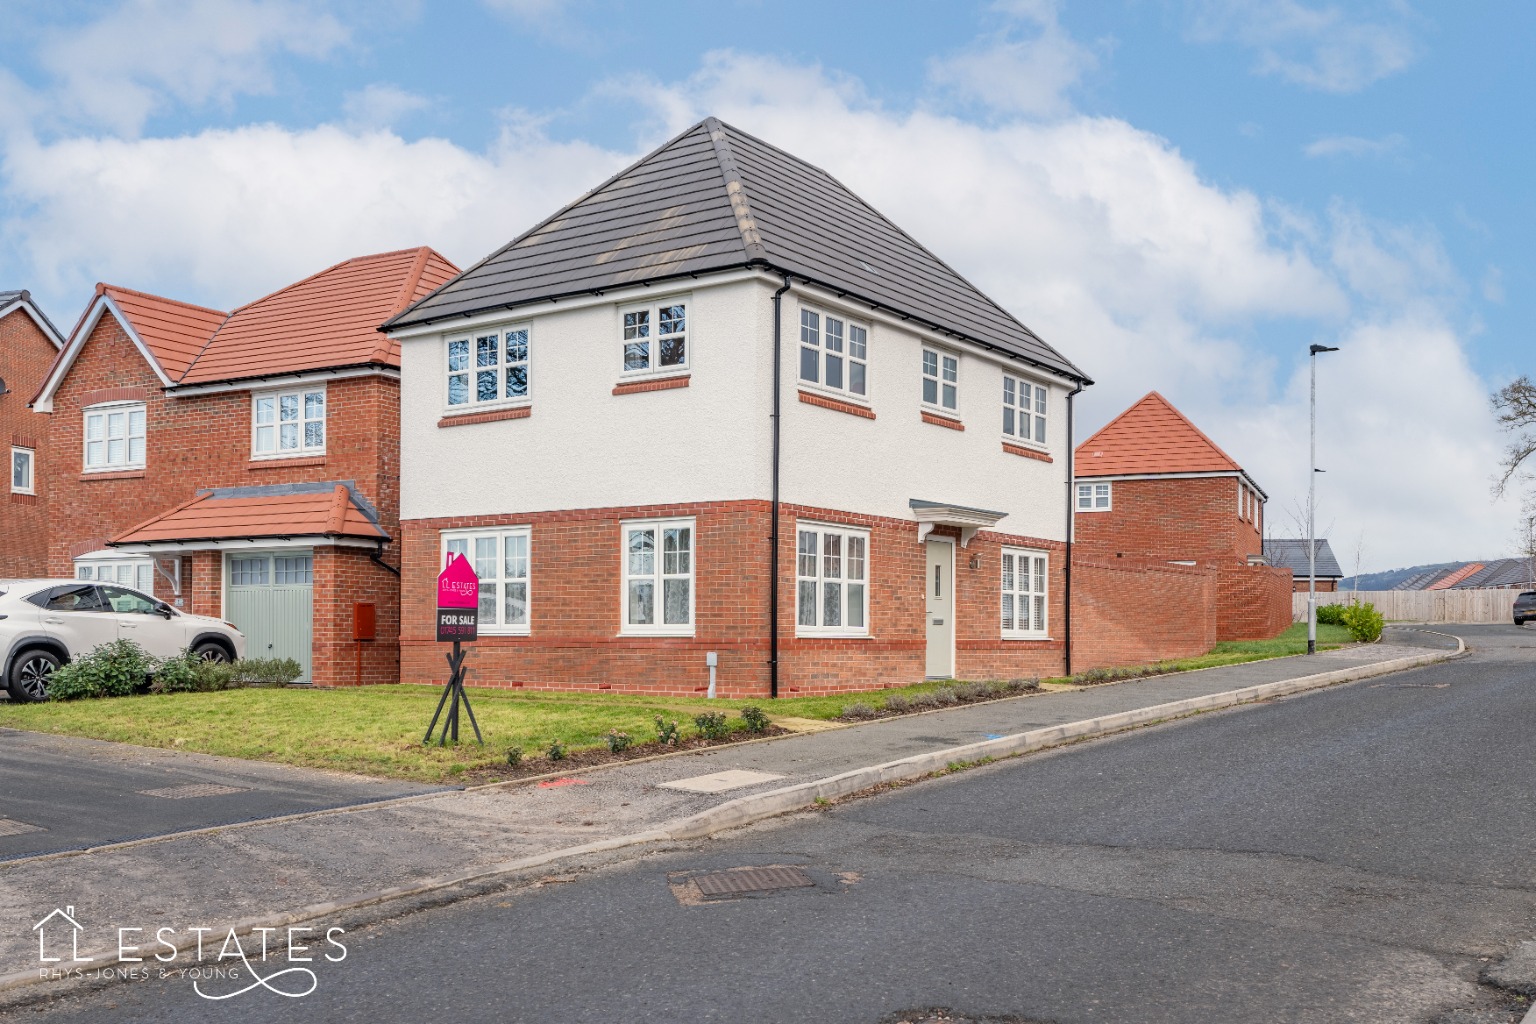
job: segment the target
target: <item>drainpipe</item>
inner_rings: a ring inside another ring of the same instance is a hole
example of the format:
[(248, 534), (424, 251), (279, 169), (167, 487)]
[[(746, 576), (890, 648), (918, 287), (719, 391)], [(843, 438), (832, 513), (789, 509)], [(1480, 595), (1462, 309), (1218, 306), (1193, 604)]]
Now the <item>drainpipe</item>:
[(1084, 385), (1080, 383), (1066, 397), (1066, 478), (1067, 498), (1066, 549), (1064, 579), (1064, 612), (1065, 626), (1064, 667), (1065, 675), (1072, 676), (1072, 561), (1075, 520), (1075, 463), (1073, 398), (1084, 390)]
[(779, 693), (779, 622), (780, 600), (779, 594), (780, 522), (781, 497), (780, 492), (781, 432), (781, 381), (782, 371), (781, 312), (782, 296), (790, 289), (792, 282), (786, 273), (783, 285), (773, 295), (774, 327), (773, 336), (771, 505), (769, 605), (770, 617), (770, 698), (777, 698)]
[(373, 551), (369, 555), (370, 560), (396, 576), (397, 578), (401, 576), (401, 570), (383, 561), (383, 556), (385, 544), (381, 542), (378, 547)]

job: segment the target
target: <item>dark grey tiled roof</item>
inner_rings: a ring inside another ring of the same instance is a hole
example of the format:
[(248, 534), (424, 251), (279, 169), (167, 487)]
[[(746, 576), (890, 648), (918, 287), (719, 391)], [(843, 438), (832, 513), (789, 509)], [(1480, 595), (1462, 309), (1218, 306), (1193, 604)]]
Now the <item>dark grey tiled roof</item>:
[[(1304, 539), (1269, 539), (1264, 542), (1264, 556), (1270, 564), (1291, 569), (1293, 576), (1306, 577), (1309, 571), (1308, 542)], [(1320, 578), (1340, 578), (1344, 575), (1326, 539), (1318, 539), (1316, 554), (1316, 575)]]
[(1079, 380), (1087, 380), (1083, 372), (902, 230), (821, 169), (711, 117), (688, 130), (408, 308), (384, 326), (390, 329), (518, 306), (549, 299), (750, 266), (787, 273)]
[[(17, 300), (31, 300), (30, 292), (24, 290), (0, 290), (0, 311)], [(54, 335), (62, 339), (64, 337), (37, 304), (33, 302), (32, 307), (48, 326)]]
[(1524, 558), (1507, 558), (1487, 562), (1482, 570), (1453, 585), (1451, 589), (1499, 588), (1529, 585), (1532, 581), (1531, 562)]

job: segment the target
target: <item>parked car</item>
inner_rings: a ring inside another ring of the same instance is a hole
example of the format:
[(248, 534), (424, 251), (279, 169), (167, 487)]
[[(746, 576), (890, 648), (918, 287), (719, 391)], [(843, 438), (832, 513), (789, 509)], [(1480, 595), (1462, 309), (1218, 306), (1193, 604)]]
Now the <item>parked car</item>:
[(245, 636), (231, 624), (211, 617), (185, 613), (160, 600), (125, 587), (78, 580), (32, 579), (0, 581), (0, 651), (4, 654), (2, 678), (12, 701), (38, 701), (46, 698), (47, 679), (56, 668), (102, 645), (121, 638), (133, 640), (153, 657), (167, 658), (189, 649), (202, 658), (227, 662), (245, 656)]
[(1536, 620), (1536, 590), (1519, 593), (1513, 605), (1513, 621), (1516, 626), (1520, 626), (1529, 620)]

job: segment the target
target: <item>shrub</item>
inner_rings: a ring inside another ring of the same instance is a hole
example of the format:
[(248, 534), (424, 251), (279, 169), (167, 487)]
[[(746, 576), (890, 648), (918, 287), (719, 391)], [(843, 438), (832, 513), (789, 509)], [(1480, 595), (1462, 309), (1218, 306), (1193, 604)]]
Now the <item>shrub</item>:
[(941, 701), (935, 692), (923, 692), (914, 694), (910, 698), (910, 707), (915, 710), (923, 710), (941, 707)]
[(524, 756), (524, 750), (520, 747), (512, 747), (507, 750), (506, 758), (507, 764), (511, 767), (515, 768), (520, 766)]
[(1346, 625), (1345, 620), (1346, 607), (1338, 604), (1327, 604), (1316, 607), (1316, 621), (1320, 624), (1342, 626)]
[(676, 720), (666, 721), (660, 716), (655, 716), (654, 720), (657, 732), (657, 741), (663, 745), (677, 745), (680, 739), (680, 726)]
[[(231, 673), (229, 688), (257, 685), (283, 686), (295, 681), (303, 674), (302, 666), (294, 659), (257, 658), (239, 660), (224, 667)], [(216, 670), (220, 668), (216, 663), (210, 663)]]
[(935, 699), (940, 706), (949, 706), (959, 703), (960, 699), (956, 687), (946, 685), (940, 687), (934, 691), (933, 695)]
[(767, 732), (770, 724), (769, 716), (760, 708), (756, 706), (746, 706), (741, 709), (740, 714), (747, 732), (753, 734), (763, 734)]
[(841, 710), (840, 718), (854, 720), (872, 719), (878, 715), (876, 709), (867, 703), (861, 701), (847, 705)]
[(632, 743), (631, 737), (626, 733), (615, 730), (611, 730), (605, 738), (609, 749), (614, 754), (620, 753), (628, 749)]
[(89, 698), (126, 696), (146, 687), (156, 662), (134, 641), (120, 639), (103, 645), (55, 671), (48, 682), (48, 692), (51, 699), (62, 701)]
[(904, 713), (910, 711), (913, 706), (912, 702), (907, 696), (898, 693), (886, 697), (884, 701), (884, 706), (887, 711), (898, 713)]
[(954, 689), (960, 700), (967, 701), (972, 701), (984, 699), (990, 695), (990, 687), (985, 683), (974, 682), (970, 683), (963, 683)]
[(1343, 625), (1349, 629), (1354, 639), (1360, 642), (1374, 642), (1380, 638), (1385, 622), (1384, 617), (1370, 602), (1347, 605), (1343, 613)]
[(709, 740), (719, 740), (724, 739), (729, 735), (730, 729), (725, 712), (705, 712), (694, 716), (693, 720), (700, 736)]
[(561, 740), (555, 738), (551, 743), (547, 751), (548, 758), (552, 761), (560, 761), (565, 759), (567, 755), (566, 748)]

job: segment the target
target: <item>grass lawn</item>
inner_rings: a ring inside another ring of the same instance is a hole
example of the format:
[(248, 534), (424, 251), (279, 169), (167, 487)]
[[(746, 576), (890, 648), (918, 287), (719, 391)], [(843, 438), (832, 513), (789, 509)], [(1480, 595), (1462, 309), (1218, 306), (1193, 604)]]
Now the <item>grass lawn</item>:
[[(26, 705), (0, 703), (0, 726), (429, 782), (450, 781), (463, 772), (505, 765), (506, 750), (516, 745), (532, 756), (543, 753), (555, 738), (572, 751), (602, 746), (610, 729), (628, 733), (638, 744), (655, 738), (654, 716), (680, 720), (685, 737), (693, 735), (692, 716), (702, 711), (726, 711), (737, 726), (739, 708), (754, 703), (776, 717), (835, 719), (849, 703), (861, 702), (878, 708), (889, 694), (916, 695), (946, 684), (928, 683), (898, 689), (839, 696), (748, 700), (649, 697), (631, 694), (564, 694), (471, 688), (470, 696), (487, 745), (482, 749), (470, 742), (457, 748), (422, 747), (421, 739), (441, 691), (436, 687), (394, 685), (331, 690), (247, 689), (204, 694), (145, 695), (121, 698)], [(1273, 640), (1220, 644), (1208, 655), (1154, 666), (1153, 671), (1181, 671), (1304, 653), (1306, 628), (1302, 623)], [(1350, 642), (1346, 629), (1319, 625), (1319, 646)], [(474, 737), (466, 718), (461, 721), (460, 737)]]

